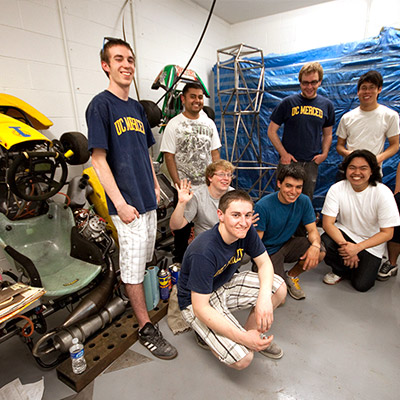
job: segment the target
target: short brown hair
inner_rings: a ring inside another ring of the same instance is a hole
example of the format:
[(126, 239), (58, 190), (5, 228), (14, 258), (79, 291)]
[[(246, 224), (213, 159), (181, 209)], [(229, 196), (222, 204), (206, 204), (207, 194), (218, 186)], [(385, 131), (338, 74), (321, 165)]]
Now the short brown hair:
[(234, 172), (235, 168), (233, 164), (232, 164), (228, 161), (220, 159), (208, 165), (205, 172), (205, 177), (207, 186), (210, 186), (210, 182), (209, 178), (211, 178), (215, 173), (218, 170), (230, 171), (232, 173)]
[(246, 192), (242, 190), (231, 190), (233, 191), (229, 191), (222, 196), (219, 202), (219, 206), (217, 207), (223, 212), (221, 213), (225, 213), (230, 204), (235, 201), (244, 201), (248, 202), (253, 206), (254, 204), (249, 194)]
[[(109, 55), (109, 49), (112, 47), (119, 45), (123, 46), (130, 50), (133, 56), (135, 63), (136, 59), (135, 54), (129, 43), (121, 39), (117, 38), (104, 38), (105, 43), (102, 48), (100, 52), (100, 57), (101, 61), (106, 63), (108, 66), (110, 62)], [(109, 76), (108, 72), (104, 71), (106, 73), (107, 77)]]
[(305, 64), (304, 64), (300, 71), (298, 78), (300, 83), (302, 81), (302, 77), (304, 74), (308, 74), (312, 73), (317, 72), (319, 77), (319, 81), (322, 81), (323, 77), (323, 69), (320, 63), (318, 62), (309, 62)]

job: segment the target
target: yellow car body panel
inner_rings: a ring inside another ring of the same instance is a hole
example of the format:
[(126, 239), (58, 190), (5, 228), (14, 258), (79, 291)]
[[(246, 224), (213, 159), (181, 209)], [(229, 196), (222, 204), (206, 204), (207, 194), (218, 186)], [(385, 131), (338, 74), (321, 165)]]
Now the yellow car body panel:
[(13, 118), (3, 114), (0, 114), (0, 145), (7, 149), (7, 150), (11, 149), (14, 145), (25, 142), (32, 141), (50, 142), (50, 140), (37, 130), (26, 124)]
[[(0, 113), (1, 111), (1, 107), (13, 107), (18, 109), (24, 112), (28, 116), (31, 123), (34, 128), (40, 130), (46, 129), (53, 125), (53, 122), (40, 112), (32, 106), (20, 99), (14, 96), (7, 94), (0, 93)], [(16, 116), (10, 110), (10, 113), (6, 112), (5, 114), (15, 118)]]

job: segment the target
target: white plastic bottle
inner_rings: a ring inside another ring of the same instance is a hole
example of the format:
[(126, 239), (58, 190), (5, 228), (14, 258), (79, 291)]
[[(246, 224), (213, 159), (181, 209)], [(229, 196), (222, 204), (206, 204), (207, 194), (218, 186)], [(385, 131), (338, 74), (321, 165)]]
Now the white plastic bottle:
[(81, 374), (82, 373), (86, 370), (87, 366), (86, 359), (85, 361), (84, 354), (84, 349), (83, 345), (79, 342), (78, 338), (73, 338), (72, 342), (72, 346), (69, 349), (70, 355), (72, 362), (72, 369), (73, 373), (77, 374)]

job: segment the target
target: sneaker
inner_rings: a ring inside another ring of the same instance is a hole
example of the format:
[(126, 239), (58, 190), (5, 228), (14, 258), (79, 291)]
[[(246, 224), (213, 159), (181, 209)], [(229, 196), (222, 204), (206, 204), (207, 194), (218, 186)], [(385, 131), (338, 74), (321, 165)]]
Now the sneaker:
[(377, 280), (382, 281), (384, 281), (388, 279), (392, 276), (396, 276), (398, 271), (398, 267), (396, 263), (396, 265), (391, 265), (389, 260), (388, 260), (384, 263), (383, 263), (378, 272), (377, 276)]
[(195, 334), (196, 341), (199, 346), (203, 349), (206, 350), (210, 350), (210, 348), (197, 332), (194, 332)]
[(265, 349), (266, 350), (259, 351), (260, 355), (261, 353), (262, 355), (272, 359), (278, 359), (282, 358), (283, 354), (284, 354), (282, 349), (274, 342), (271, 342), (270, 346)]
[(296, 299), (297, 300), (304, 299), (306, 296), (299, 283), (299, 278), (289, 276), (287, 272), (286, 273), (287, 278), (286, 281), (288, 291), (292, 298)]
[(157, 327), (148, 322), (139, 332), (139, 339), (140, 343), (144, 346), (155, 356), (161, 359), (168, 360), (175, 358), (178, 354), (177, 349), (173, 346), (165, 339), (164, 339), (162, 334)]
[(342, 279), (342, 277), (335, 274), (331, 272), (326, 274), (323, 279), (323, 282), (329, 285), (334, 285), (341, 281)]

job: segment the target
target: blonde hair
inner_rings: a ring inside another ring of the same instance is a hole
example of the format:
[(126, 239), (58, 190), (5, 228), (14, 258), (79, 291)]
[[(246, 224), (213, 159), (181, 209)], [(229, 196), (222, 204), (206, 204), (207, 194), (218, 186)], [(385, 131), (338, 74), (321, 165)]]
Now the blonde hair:
[(214, 162), (208, 165), (205, 172), (205, 177), (207, 186), (211, 186), (210, 185), (209, 177), (210, 179), (215, 173), (218, 170), (230, 171), (232, 173), (234, 172), (235, 168), (229, 161), (224, 160), (220, 159), (220, 160)]
[(322, 81), (323, 77), (323, 69), (320, 63), (318, 62), (309, 62), (305, 64), (304, 64), (300, 71), (298, 78), (300, 83), (303, 75), (312, 73), (317, 72), (319, 77), (319, 81)]

